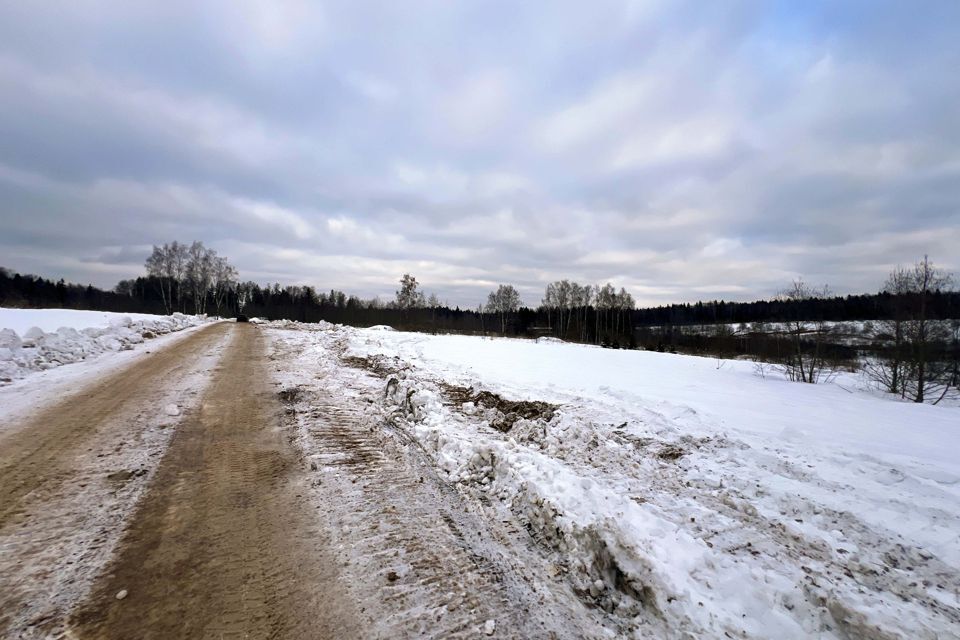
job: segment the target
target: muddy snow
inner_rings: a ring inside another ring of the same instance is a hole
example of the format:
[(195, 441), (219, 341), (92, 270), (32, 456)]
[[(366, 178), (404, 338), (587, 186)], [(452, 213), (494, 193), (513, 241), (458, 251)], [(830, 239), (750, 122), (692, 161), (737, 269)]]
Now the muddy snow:
[[(430, 335), (277, 322), (266, 329), (289, 356), (277, 361), (286, 386), (303, 385), (329, 397), (349, 396), (352, 415), (374, 433), (389, 434), (421, 458), (482, 521), (500, 523), (505, 553), (529, 544), (527, 591), (595, 634), (623, 637), (956, 638), (960, 620), (960, 416), (955, 408), (917, 406), (834, 385), (802, 385), (755, 374), (751, 364), (674, 355), (606, 350), (563, 343)], [(342, 463), (318, 452), (318, 469)]]

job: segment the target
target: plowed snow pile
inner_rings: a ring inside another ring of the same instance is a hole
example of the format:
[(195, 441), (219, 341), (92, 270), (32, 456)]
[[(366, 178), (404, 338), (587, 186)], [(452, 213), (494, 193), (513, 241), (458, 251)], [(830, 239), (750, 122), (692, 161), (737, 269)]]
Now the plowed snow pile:
[(612, 635), (642, 637), (783, 638), (957, 638), (960, 620), (960, 409), (911, 405), (832, 385), (806, 385), (755, 375), (751, 364), (646, 352), (605, 350), (581, 345), (333, 328), (302, 333), (303, 349), (341, 355), (336, 367), (324, 356), (307, 375), (344, 376), (345, 367), (362, 368), (379, 393), (366, 409), (380, 424), (405, 431), (429, 457), (439, 473), (468, 495), (510, 511), (592, 615), (600, 614)]
[(86, 359), (104, 353), (129, 349), (147, 339), (201, 324), (207, 321), (206, 316), (190, 316), (178, 313), (168, 316), (53, 309), (14, 309), (0, 308), (0, 385), (26, 376), (29, 372), (44, 370)]

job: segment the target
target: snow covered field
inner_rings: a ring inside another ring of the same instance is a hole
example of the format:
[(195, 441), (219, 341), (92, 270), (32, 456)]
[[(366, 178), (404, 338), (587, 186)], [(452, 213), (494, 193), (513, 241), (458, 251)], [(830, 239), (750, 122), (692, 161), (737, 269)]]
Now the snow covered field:
[(189, 316), (178, 313), (168, 316), (57, 309), (18, 309), (0, 308), (0, 385), (23, 377), (31, 372), (40, 371), (83, 360), (105, 353), (130, 349), (147, 339), (198, 325), (207, 321), (206, 317)]
[(960, 409), (898, 403), (846, 385), (804, 385), (756, 375), (750, 363), (635, 351), (617, 351), (564, 343), (417, 334), (273, 322), (268, 330), (284, 329), (282, 340), (300, 350), (312, 369), (298, 371), (303, 380), (328, 376), (344, 386), (366, 385), (369, 419), (409, 434), (440, 473), (495, 517), (505, 514), (521, 523), (557, 572), (542, 578), (563, 583), (613, 636), (797, 638), (957, 638), (960, 618)]

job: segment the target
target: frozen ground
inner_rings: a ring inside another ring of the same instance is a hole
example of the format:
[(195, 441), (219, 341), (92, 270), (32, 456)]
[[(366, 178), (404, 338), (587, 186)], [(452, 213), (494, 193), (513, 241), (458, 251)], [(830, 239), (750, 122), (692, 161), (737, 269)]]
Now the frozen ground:
[(0, 385), (9, 383), (32, 373), (87, 359), (108, 352), (128, 350), (148, 339), (201, 324), (207, 321), (207, 317), (189, 316), (177, 313), (170, 316), (130, 314), (59, 309), (16, 309), (0, 308)]
[(571, 593), (582, 608), (583, 626), (612, 636), (798, 638), (957, 638), (960, 625), (960, 413), (956, 408), (921, 406), (879, 398), (846, 385), (803, 385), (755, 375), (752, 364), (647, 352), (606, 350), (562, 343), (429, 335), (287, 323), (267, 325), (297, 358), (279, 365), (287, 379), (324, 385), (353, 400), (353, 411), (371, 425), (408, 437), (436, 472), (491, 521), (513, 522), (539, 555), (527, 565), (544, 567), (540, 596), (559, 604)]

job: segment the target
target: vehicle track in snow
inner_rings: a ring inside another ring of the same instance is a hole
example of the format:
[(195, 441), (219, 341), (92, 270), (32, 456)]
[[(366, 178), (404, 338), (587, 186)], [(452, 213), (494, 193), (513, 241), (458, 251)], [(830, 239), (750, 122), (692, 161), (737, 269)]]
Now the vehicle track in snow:
[(583, 613), (582, 605), (561, 580), (553, 580), (533, 542), (511, 517), (466, 497), (441, 478), (413, 439), (378, 419), (368, 409), (387, 381), (344, 366), (335, 348), (323, 353), (336, 372), (311, 380), (298, 375), (297, 358), (306, 356), (284, 341), (281, 329), (273, 342), (280, 398), (289, 406), (284, 419), (290, 438), (295, 438), (308, 458), (315, 504), (321, 504), (343, 574), (372, 637), (473, 638), (492, 630), (492, 636), (506, 638), (549, 638), (600, 637), (604, 631)]

